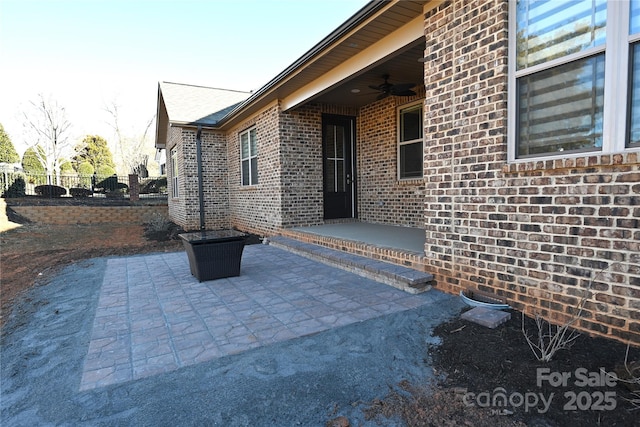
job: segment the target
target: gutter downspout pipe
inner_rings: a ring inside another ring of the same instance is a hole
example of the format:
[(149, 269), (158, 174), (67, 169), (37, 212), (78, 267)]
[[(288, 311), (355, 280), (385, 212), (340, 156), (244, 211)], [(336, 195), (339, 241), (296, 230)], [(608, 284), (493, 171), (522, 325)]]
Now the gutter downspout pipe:
[(198, 183), (199, 210), (200, 222), (200, 232), (205, 230), (204, 199), (203, 188), (203, 178), (202, 157), (201, 136), (202, 130), (202, 126), (198, 125), (197, 129), (196, 138), (197, 161)]

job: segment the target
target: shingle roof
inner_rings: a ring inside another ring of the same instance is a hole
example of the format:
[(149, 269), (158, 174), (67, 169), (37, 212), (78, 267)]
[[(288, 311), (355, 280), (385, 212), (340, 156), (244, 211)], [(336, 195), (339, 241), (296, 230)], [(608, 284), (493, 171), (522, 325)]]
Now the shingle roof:
[(160, 91), (166, 110), (169, 122), (191, 124), (214, 125), (235, 106), (249, 97), (252, 93), (239, 91), (165, 82), (160, 82)]

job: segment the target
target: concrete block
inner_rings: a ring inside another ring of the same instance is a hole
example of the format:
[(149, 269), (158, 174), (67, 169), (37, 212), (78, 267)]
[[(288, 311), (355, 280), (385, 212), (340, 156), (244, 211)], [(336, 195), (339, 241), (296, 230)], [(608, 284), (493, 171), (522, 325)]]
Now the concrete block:
[(476, 307), (460, 315), (461, 318), (477, 324), (494, 329), (501, 324), (507, 322), (511, 317), (510, 313), (499, 310), (494, 310), (481, 307)]

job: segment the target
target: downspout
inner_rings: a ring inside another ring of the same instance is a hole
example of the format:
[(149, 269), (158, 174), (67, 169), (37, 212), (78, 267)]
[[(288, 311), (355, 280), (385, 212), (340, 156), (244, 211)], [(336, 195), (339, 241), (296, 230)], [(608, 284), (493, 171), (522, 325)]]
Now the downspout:
[(198, 190), (200, 222), (200, 230), (204, 232), (205, 228), (204, 203), (203, 182), (202, 154), (201, 140), (202, 126), (198, 124), (196, 136), (197, 161), (198, 183)]

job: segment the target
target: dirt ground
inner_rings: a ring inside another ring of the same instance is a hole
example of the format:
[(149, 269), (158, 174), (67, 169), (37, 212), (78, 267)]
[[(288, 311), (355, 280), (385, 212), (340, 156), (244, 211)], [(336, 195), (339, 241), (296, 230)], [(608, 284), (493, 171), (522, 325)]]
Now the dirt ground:
[[(585, 426), (590, 425), (627, 426), (640, 425), (640, 409), (629, 400), (640, 398), (640, 394), (633, 395), (634, 387), (621, 380), (613, 381), (600, 371), (615, 372), (624, 377), (626, 345), (604, 339), (581, 336), (570, 350), (562, 350), (550, 363), (537, 362), (523, 337), (520, 314), (514, 312), (510, 321), (493, 330), (458, 319), (442, 325), (435, 330), (442, 343), (433, 347), (425, 357), (425, 363), (431, 363), (439, 381), (434, 384), (413, 384), (408, 381), (398, 385), (405, 393), (393, 392), (370, 403), (367, 418), (384, 426), (399, 419), (408, 426)], [(182, 250), (180, 241), (173, 239), (158, 241), (159, 236), (151, 236), (142, 225), (122, 225), (114, 224), (59, 226), (0, 222), (0, 324), (10, 311), (15, 300), (22, 292), (34, 285), (46, 285), (47, 279), (62, 267), (79, 260), (96, 257)], [(625, 366), (637, 369), (636, 374), (640, 374), (640, 366), (631, 363), (640, 361), (640, 348), (631, 348)], [(348, 420), (336, 419), (326, 423), (332, 425), (348, 426)], [(565, 380), (559, 384), (551, 384), (558, 378)], [(533, 331), (533, 324), (527, 323), (527, 330)]]
[(183, 245), (177, 240), (158, 241), (146, 238), (144, 225), (128, 224), (72, 225), (54, 225), (27, 223), (20, 224), (0, 221), (0, 324), (3, 324), (15, 298), (25, 290), (37, 283), (46, 283), (47, 279), (62, 267), (79, 260), (103, 256), (124, 255), (181, 250)]

